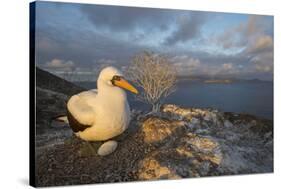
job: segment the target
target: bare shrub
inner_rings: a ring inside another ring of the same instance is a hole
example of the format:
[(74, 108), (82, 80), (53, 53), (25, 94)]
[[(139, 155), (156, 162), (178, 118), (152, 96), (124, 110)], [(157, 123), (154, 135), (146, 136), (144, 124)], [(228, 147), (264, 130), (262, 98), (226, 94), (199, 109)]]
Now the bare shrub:
[(138, 54), (133, 58), (131, 63), (128, 68), (127, 74), (130, 79), (140, 88), (141, 88), (140, 93), (137, 97), (140, 100), (152, 106), (151, 112), (155, 113), (159, 111), (161, 105), (166, 97), (175, 91), (176, 77), (176, 69), (169, 61), (165, 56), (149, 52), (145, 52)]

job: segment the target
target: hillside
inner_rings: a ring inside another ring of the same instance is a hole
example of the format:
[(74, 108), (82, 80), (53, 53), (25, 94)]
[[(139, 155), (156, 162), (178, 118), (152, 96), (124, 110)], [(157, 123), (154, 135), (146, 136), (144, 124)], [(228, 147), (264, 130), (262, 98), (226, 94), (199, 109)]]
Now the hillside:
[(65, 94), (66, 95), (72, 95), (82, 91), (84, 89), (74, 84), (63, 79), (52, 74), (37, 67), (36, 68), (36, 86), (41, 88), (50, 90)]
[[(52, 118), (60, 114), (64, 114), (66, 110), (66, 103), (68, 99), (71, 95), (75, 94), (84, 90), (83, 88), (76, 85), (56, 76), (37, 67), (36, 68), (36, 123), (37, 143), (40, 143), (41, 138), (47, 137), (54, 132), (58, 132), (52, 128), (51, 125)], [(46, 136), (42, 134), (48, 135)]]

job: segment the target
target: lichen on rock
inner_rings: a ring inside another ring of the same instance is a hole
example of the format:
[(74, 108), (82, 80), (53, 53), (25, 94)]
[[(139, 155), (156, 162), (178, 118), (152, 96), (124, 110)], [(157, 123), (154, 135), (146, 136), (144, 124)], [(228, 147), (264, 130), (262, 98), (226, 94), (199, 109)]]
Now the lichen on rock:
[(141, 180), (148, 180), (165, 179), (177, 179), (182, 178), (166, 166), (160, 165), (158, 161), (152, 158), (146, 158), (140, 162), (140, 164), (138, 174), (138, 178)]
[(181, 128), (179, 127), (184, 127), (184, 124), (186, 124), (182, 121), (173, 121), (156, 117), (151, 117), (147, 119), (142, 123), (141, 130), (143, 132), (144, 136), (144, 142), (148, 143), (161, 142), (165, 139), (170, 138), (168, 137), (173, 137), (172, 134), (175, 130)]

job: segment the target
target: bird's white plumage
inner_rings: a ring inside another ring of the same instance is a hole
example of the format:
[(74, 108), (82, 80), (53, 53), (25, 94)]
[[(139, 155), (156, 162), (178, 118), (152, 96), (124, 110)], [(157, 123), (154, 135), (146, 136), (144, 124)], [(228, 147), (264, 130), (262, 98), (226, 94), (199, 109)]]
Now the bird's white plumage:
[(76, 133), (79, 137), (87, 141), (100, 141), (107, 140), (116, 136), (120, 134), (125, 131), (128, 126), (130, 119), (130, 110), (126, 94), (124, 90), (118, 87), (112, 85), (111, 80), (114, 75), (122, 75), (116, 68), (112, 67), (107, 67), (101, 71), (97, 83), (98, 89), (96, 90), (85, 91), (71, 97), (67, 104), (67, 108), (74, 118), (80, 123), (86, 125), (92, 125), (83, 131)]
[(97, 91), (95, 90), (88, 90), (90, 91), (85, 91), (75, 95), (70, 98), (67, 104), (67, 108), (76, 119), (79, 123), (86, 125), (92, 125), (94, 122), (94, 114), (95, 116), (94, 108), (93, 104), (95, 104), (94, 101), (96, 101)]

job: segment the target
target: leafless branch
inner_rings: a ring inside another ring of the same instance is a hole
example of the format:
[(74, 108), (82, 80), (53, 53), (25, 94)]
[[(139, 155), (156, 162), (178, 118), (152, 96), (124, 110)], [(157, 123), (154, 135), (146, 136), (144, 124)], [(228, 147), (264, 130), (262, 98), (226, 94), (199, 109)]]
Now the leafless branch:
[(160, 106), (162, 103), (163, 99), (170, 95), (171, 93), (175, 91), (176, 75), (176, 71), (175, 67), (170, 64), (168, 60), (165, 56), (149, 52), (144, 52), (135, 56), (132, 61), (128, 69), (127, 74), (130, 79), (139, 87), (141, 88), (140, 95), (138, 95), (139, 100), (152, 105), (152, 112), (159, 111)]

